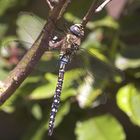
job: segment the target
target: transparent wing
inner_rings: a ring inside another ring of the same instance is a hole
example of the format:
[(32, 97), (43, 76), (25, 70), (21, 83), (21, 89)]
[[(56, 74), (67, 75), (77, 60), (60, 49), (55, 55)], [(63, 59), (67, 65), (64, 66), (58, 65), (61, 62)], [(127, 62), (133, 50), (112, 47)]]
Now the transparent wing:
[(17, 29), (17, 33), (19, 38), (19, 40), (21, 40), (25, 42), (28, 42), (32, 44), (36, 39), (42, 30), (45, 24), (45, 21), (39, 17), (31, 13), (23, 12), (21, 12), (18, 17), (17, 23), (16, 23), (18, 27)]
[(48, 73), (55, 73), (57, 75), (58, 74), (59, 66), (59, 52), (58, 51), (56, 52), (52, 51), (54, 52), (45, 52), (45, 54), (44, 54), (39, 62), (36, 67), (35, 71), (38, 73), (45, 73), (43, 74)]
[(3, 39), (5, 40), (1, 40), (1, 47), (6, 47), (10, 45), (12, 41), (13, 42), (18, 42), (28, 49), (29, 49), (36, 39), (42, 30), (45, 23), (45, 21), (39, 17), (31, 13), (23, 12), (21, 12), (18, 16), (16, 23), (17, 24), (16, 33), (17, 31), (17, 36), (9, 36), (5, 38)]
[[(22, 42), (20, 42), (17, 38), (17, 37), (10, 36), (6, 38), (5, 38), (1, 41), (0, 48), (0, 54), (1, 58), (5, 59), (6, 61), (7, 59), (7, 63), (9, 60), (9, 65), (13, 65), (17, 64), (19, 60), (20, 60), (27, 50), (22, 44), (24, 43)], [(30, 45), (29, 43), (28, 45)]]
[[(8, 37), (1, 40), (0, 49), (0, 53), (1, 57), (2, 57), (7, 60), (8, 63), (9, 61), (9, 65), (16, 65), (26, 52), (32, 45), (33, 43), (36, 39), (40, 33), (43, 28), (44, 24), (45, 24), (44, 20), (35, 15), (31, 13), (23, 12), (21, 12), (18, 16), (17, 23), (16, 21), (17, 27), (17, 37), (15, 36), (8, 36)], [(51, 52), (47, 52), (48, 58), (44, 56), (43, 55), (43, 60), (41, 60), (41, 63), (39, 67), (36, 68), (41, 72), (44, 72), (46, 68), (44, 64), (44, 66), (41, 66), (42, 63), (44, 63), (44, 59), (48, 62), (52, 57), (53, 61), (56, 57), (56, 52), (55, 54)]]
[[(3, 41), (0, 46), (1, 46), (0, 49), (0, 54), (1, 58), (5, 59), (9, 66), (10, 65), (11, 65), (11, 69), (18, 64), (18, 63), (24, 55), (28, 50), (28, 49), (32, 44), (27, 42), (16, 40), (16, 38), (8, 38), (4, 40)], [(38, 74), (43, 73), (50, 72), (50, 73), (52, 72), (53, 73), (57, 71), (59, 67), (58, 68), (59, 64), (59, 52), (57, 51), (52, 51), (54, 52), (48, 51), (46, 51), (39, 62), (35, 68), (34, 73)]]
[(102, 60), (96, 57), (96, 55), (92, 54), (92, 52), (84, 50), (85, 51), (81, 51), (78, 55), (73, 58), (71, 63), (68, 68), (68, 70), (65, 77), (64, 84), (64, 90), (62, 93), (62, 100), (64, 97), (64, 100), (68, 96), (74, 95), (74, 96), (78, 102), (79, 106), (84, 108), (85, 107), (95, 107), (98, 105), (106, 103), (108, 96), (108, 94), (104, 92), (107, 91), (104, 89), (112, 83), (117, 81), (115, 80), (118, 78), (120, 78), (120, 80), (123, 80), (123, 74), (116, 68), (108, 62), (107, 61), (105, 62)]

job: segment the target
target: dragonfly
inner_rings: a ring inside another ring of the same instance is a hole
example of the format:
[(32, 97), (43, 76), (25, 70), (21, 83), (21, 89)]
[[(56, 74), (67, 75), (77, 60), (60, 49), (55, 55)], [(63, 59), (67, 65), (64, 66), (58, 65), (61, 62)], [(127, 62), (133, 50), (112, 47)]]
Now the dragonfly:
[(82, 37), (84, 36), (84, 29), (82, 25), (80, 24), (75, 24), (70, 27), (69, 32), (64, 39), (64, 40), (61, 47), (60, 51), (60, 55), (59, 57), (60, 61), (60, 65), (59, 69), (57, 85), (55, 91), (53, 101), (51, 108), (50, 118), (49, 123), (48, 135), (51, 136), (53, 132), (55, 119), (56, 113), (57, 113), (60, 102), (60, 97), (62, 89), (63, 81), (65, 72), (66, 64), (67, 66), (70, 62), (73, 56), (79, 49)]

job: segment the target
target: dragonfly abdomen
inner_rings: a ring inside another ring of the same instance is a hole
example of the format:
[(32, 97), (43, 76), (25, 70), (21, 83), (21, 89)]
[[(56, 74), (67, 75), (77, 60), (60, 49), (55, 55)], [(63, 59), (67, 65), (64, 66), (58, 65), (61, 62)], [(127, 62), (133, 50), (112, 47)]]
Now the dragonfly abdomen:
[(53, 101), (51, 109), (50, 117), (49, 126), (48, 135), (49, 135), (51, 136), (53, 132), (55, 119), (56, 113), (57, 113), (60, 102), (60, 97), (62, 89), (63, 82), (65, 70), (65, 67), (68, 62), (67, 58), (65, 56), (61, 56), (60, 54), (60, 60), (61, 58), (60, 62), (60, 66), (58, 79), (56, 88)]

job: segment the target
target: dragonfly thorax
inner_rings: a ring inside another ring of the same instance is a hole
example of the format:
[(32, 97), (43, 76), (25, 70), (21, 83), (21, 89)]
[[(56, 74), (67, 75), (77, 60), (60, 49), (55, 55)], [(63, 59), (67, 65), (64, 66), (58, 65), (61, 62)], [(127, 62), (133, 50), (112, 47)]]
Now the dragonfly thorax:
[(72, 44), (71, 47), (66, 49), (66, 53), (68, 54), (72, 54), (76, 53), (79, 49), (79, 45), (75, 44)]

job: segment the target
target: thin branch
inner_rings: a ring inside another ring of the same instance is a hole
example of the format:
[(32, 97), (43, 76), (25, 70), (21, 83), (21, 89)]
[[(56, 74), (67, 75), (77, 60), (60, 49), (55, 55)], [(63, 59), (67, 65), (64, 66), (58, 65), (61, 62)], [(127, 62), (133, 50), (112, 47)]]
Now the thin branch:
[(53, 10), (53, 6), (50, 1), (51, 0), (46, 0), (47, 3), (49, 8), (50, 8), (51, 12)]
[(113, 0), (105, 0), (95, 11), (95, 13), (100, 12), (108, 3), (112, 1)]
[(46, 0), (47, 3), (50, 9), (51, 12), (55, 6), (59, 3), (59, 0)]
[(91, 5), (89, 9), (83, 19), (81, 23), (83, 27), (85, 27), (87, 23), (93, 16), (95, 12), (95, 10), (98, 6), (97, 5), (99, 4), (99, 0), (94, 0)]
[[(33, 70), (33, 69), (40, 59), (43, 54), (48, 48), (49, 45), (48, 45), (50, 37), (50, 34), (54, 31), (56, 22), (59, 20), (61, 14), (62, 16), (62, 10), (64, 13), (66, 6), (64, 8), (64, 5), (69, 5), (65, 3), (69, 3), (69, 0), (59, 0), (59, 2), (50, 13), (48, 20), (49, 21), (45, 24), (44, 28), (40, 34), (37, 39), (32, 46), (25, 55), (19, 63), (9, 75), (6, 79), (5, 81), (1, 81), (0, 84), (0, 105), (2, 105), (15, 91), (28, 76)], [(53, 24), (52, 22), (53, 20)]]
[(89, 9), (83, 19), (81, 23), (84, 28), (89, 21), (90, 19), (91, 21), (91, 19), (94, 15), (95, 13), (99, 12), (111, 1), (113, 0), (106, 0), (102, 3), (98, 0), (94, 0), (91, 5)]

